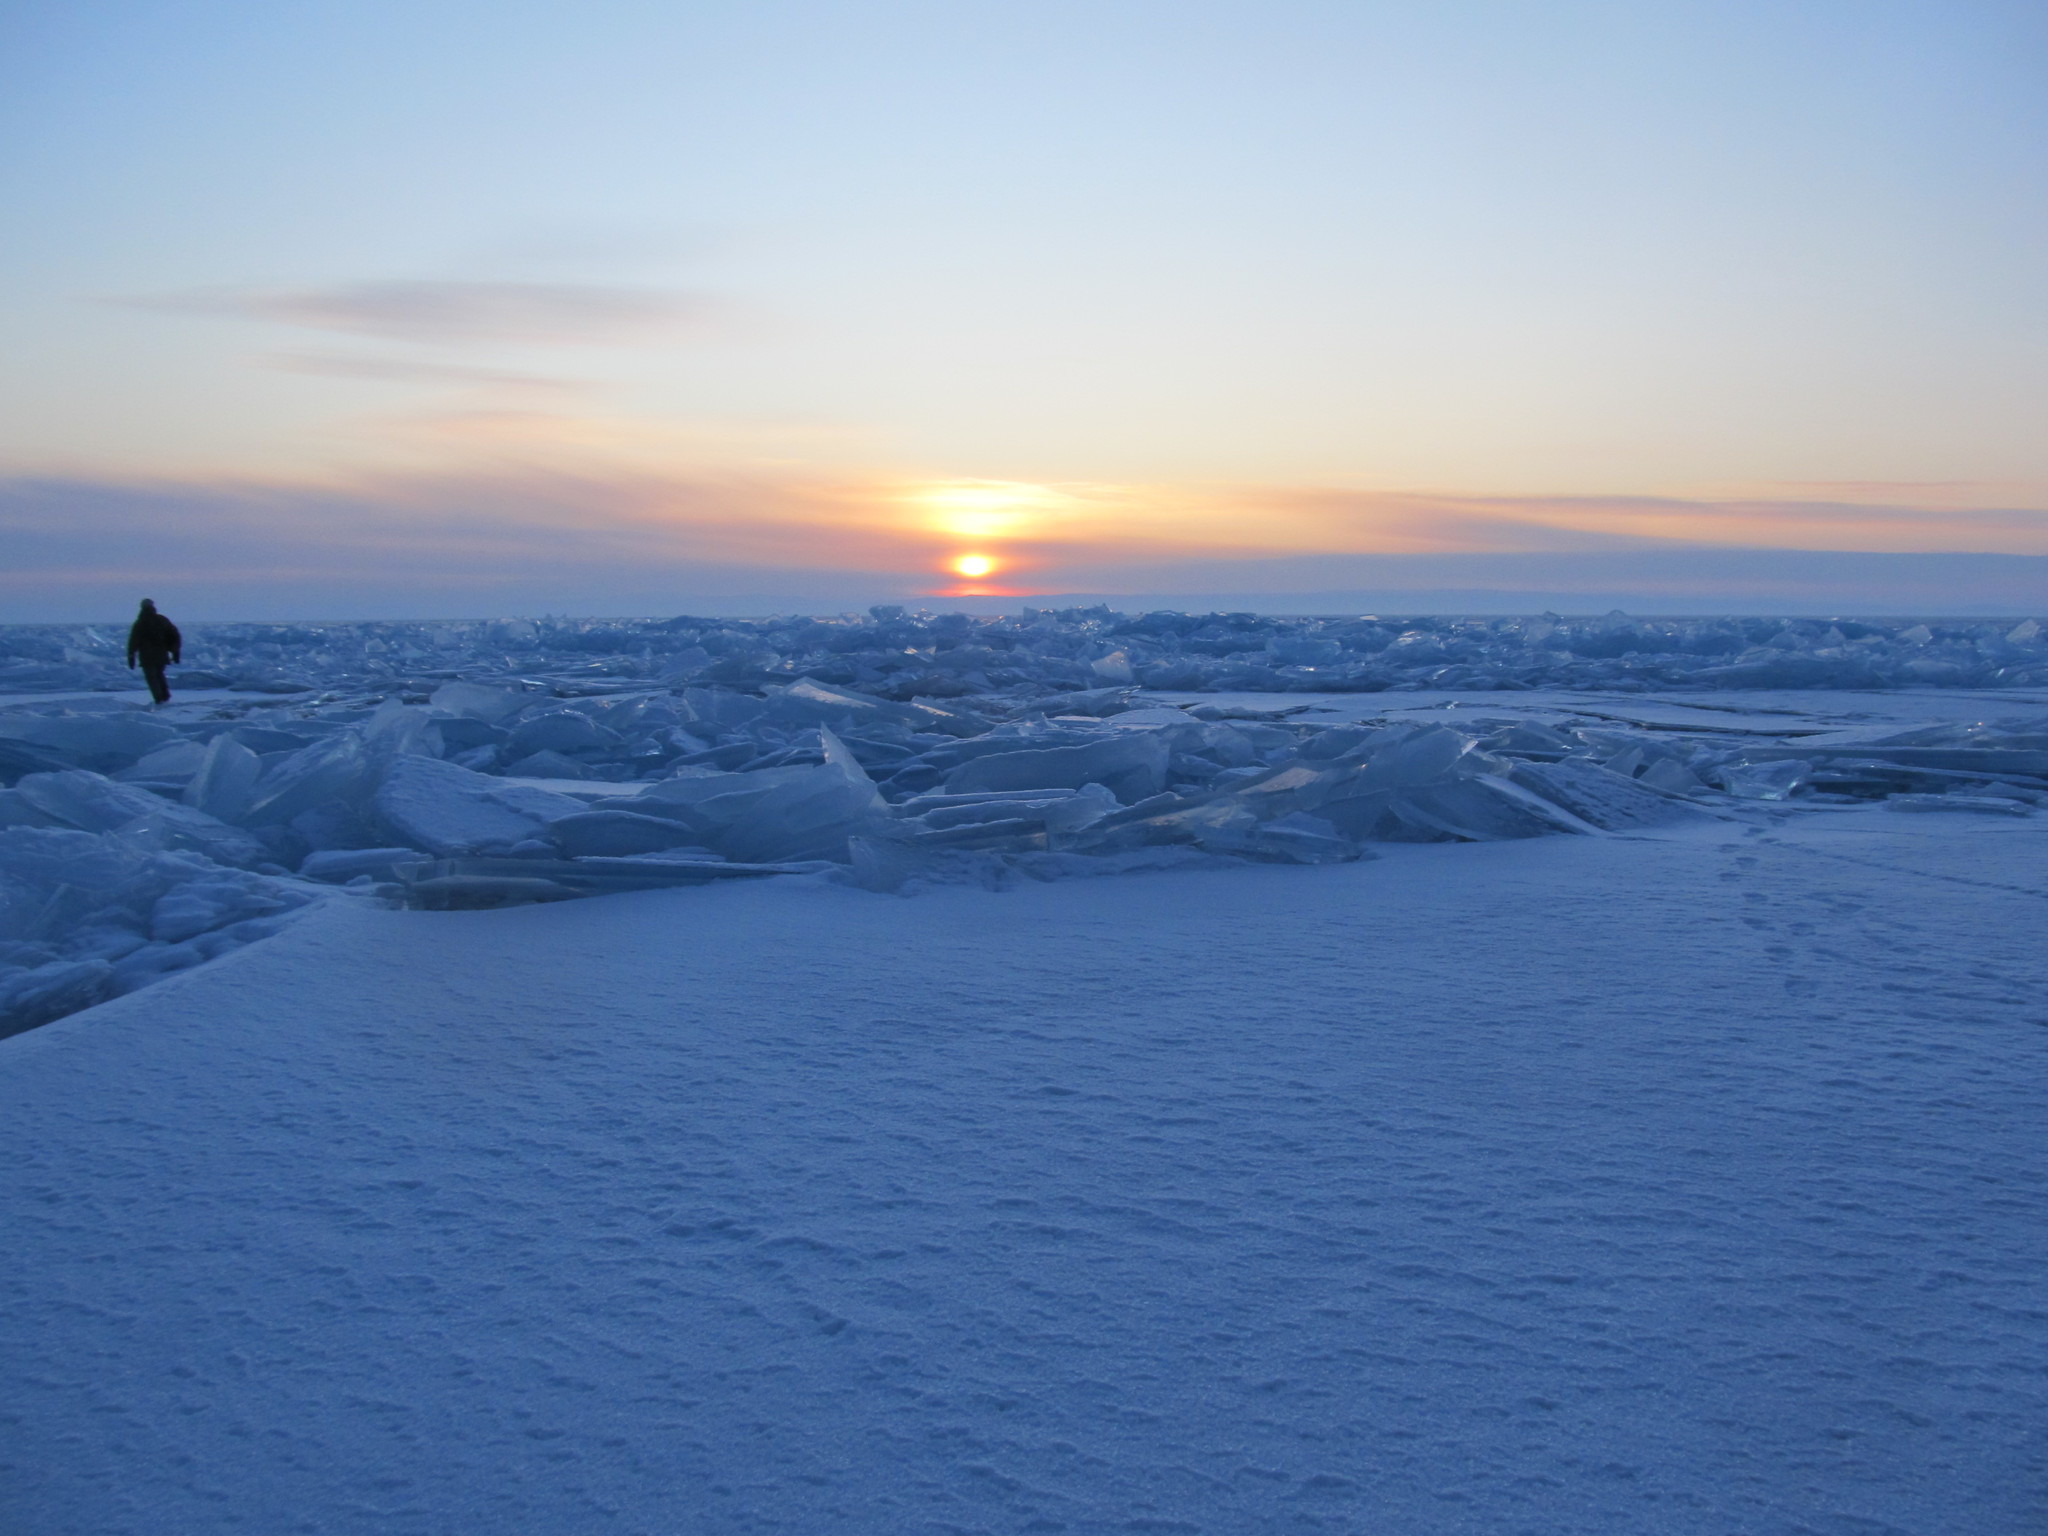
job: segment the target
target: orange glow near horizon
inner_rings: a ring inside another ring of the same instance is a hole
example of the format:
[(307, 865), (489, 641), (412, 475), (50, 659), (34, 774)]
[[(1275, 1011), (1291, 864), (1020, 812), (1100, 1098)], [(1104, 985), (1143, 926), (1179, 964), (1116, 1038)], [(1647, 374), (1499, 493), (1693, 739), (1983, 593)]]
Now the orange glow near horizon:
[(1022, 482), (956, 482), (924, 487), (911, 494), (910, 504), (919, 510), (920, 518), (931, 531), (959, 539), (996, 540), (1042, 535), (1051, 523), (1074, 510), (1073, 499), (1055, 488)]

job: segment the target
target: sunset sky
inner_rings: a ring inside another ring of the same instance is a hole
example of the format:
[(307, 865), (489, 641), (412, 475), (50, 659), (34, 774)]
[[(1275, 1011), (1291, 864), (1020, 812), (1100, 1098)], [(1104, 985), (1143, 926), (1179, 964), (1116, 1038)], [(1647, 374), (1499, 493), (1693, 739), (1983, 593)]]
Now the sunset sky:
[(144, 589), (195, 615), (657, 611), (723, 598), (836, 604), (917, 594), (1336, 590), (1415, 570), (1600, 569), (1712, 549), (2048, 554), (2048, 7), (1974, 0), (1494, 0), (869, 4), (819, 0), (260, 4), (247, 0), (22, 0), (0, 24), (0, 619), (97, 617)]

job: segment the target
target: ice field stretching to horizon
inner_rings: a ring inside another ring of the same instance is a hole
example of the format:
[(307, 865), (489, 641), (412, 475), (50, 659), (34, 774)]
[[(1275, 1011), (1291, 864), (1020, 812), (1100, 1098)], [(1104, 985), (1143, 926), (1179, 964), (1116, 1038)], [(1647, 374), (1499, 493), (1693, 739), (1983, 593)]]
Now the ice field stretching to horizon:
[(884, 611), (843, 619), (192, 626), (173, 704), (146, 709), (103, 629), (0, 629), (0, 1030), (0, 1122), (9, 1128), (0, 1531), (58, 1533), (1266, 1532), (2018, 1535), (2048, 1526), (2048, 1076), (2048, 647), (2035, 620), (1285, 619), (1070, 611), (993, 620)]
[[(1894, 809), (2027, 816), (2048, 792), (2048, 637), (2038, 620), (1939, 620), (1310, 618), (1075, 609), (986, 618), (882, 608), (839, 618), (192, 625), (171, 706), (148, 710), (121, 662), (120, 631), (89, 626), (0, 628), (0, 1035), (35, 1026), (265, 939), (324, 899), (475, 908), (690, 883), (821, 873), (879, 891), (1252, 861), (1316, 864), (1358, 859), (1387, 841), (1478, 841), (1649, 828), (1721, 813), (1728, 801), (1883, 802)], [(1851, 705), (1743, 722), (1744, 699), (1762, 689), (1874, 696), (1961, 689), (1985, 704), (1927, 722)], [(1454, 707), (1416, 713), (1422, 694)]]

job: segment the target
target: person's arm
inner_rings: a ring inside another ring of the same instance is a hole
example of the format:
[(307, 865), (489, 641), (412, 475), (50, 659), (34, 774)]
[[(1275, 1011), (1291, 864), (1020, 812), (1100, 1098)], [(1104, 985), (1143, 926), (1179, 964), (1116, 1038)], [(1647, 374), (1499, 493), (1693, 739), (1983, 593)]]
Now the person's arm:
[(135, 669), (140, 633), (141, 624), (139, 618), (131, 627), (128, 636), (126, 654), (127, 665), (130, 670)]
[(166, 620), (165, 624), (171, 659), (174, 664), (182, 665), (182, 636), (175, 623)]

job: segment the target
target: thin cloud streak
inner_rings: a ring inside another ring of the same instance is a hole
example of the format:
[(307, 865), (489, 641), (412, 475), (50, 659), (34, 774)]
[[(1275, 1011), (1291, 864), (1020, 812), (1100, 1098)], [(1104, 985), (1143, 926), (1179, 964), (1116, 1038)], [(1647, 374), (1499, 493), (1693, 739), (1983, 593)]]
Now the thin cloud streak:
[(638, 345), (669, 339), (688, 326), (700, 326), (714, 317), (719, 305), (707, 297), (668, 289), (608, 285), (456, 280), (378, 280), (302, 289), (223, 289), (138, 297), (116, 302), (161, 312), (276, 322), (302, 328), (440, 347), (481, 345), (594, 346)]
[(1124, 526), (1171, 542), (1268, 553), (1408, 554), (1585, 552), (1636, 547), (1683, 545), (1887, 552), (1963, 551), (2048, 554), (2048, 510), (2023, 507), (1923, 507), (1798, 500), (1711, 501), (1652, 497), (1484, 496), (1426, 493), (1252, 487), (1180, 491), (1164, 487), (1127, 492), (1124, 505), (1141, 508)]
[(269, 353), (258, 360), (264, 365), (282, 372), (419, 386), (468, 388), (569, 400), (590, 395), (597, 387), (589, 383), (534, 374), (453, 363), (400, 358), (304, 352)]
[(1457, 502), (1467, 507), (1493, 506), (1533, 522), (1592, 533), (1703, 544), (1739, 544), (1763, 547), (1900, 552), (1973, 551), (2048, 554), (2048, 510), (2020, 507), (1927, 507), (1874, 505), (1862, 502), (1793, 500), (1689, 501), (1665, 498), (1583, 498), (1543, 497)]

